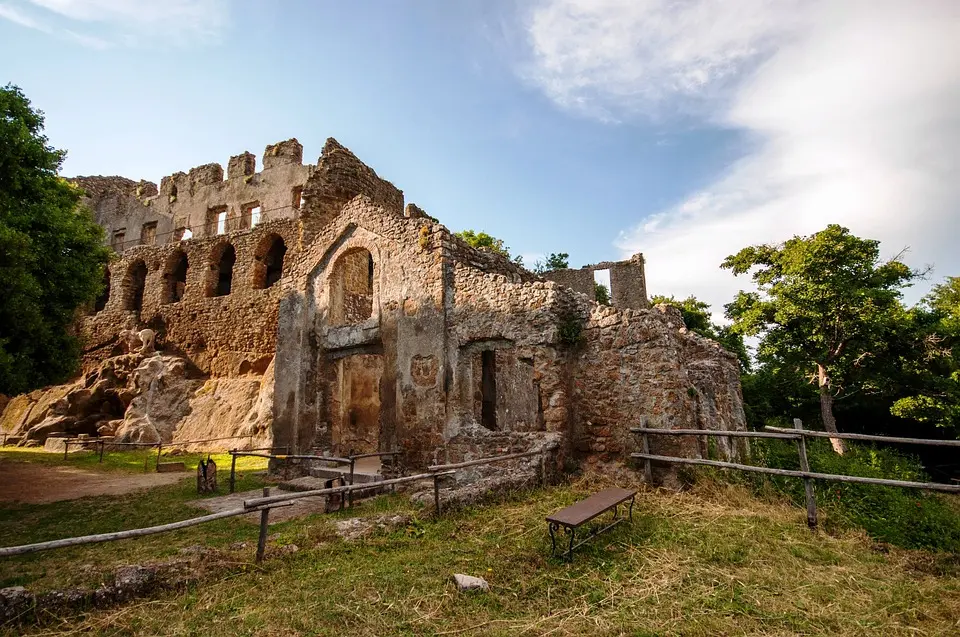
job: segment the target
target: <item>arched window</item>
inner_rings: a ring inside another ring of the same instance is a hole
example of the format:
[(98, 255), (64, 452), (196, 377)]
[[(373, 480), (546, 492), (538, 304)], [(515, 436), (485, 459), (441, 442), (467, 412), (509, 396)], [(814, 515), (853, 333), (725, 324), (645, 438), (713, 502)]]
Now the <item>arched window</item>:
[(233, 270), (236, 259), (235, 247), (228, 243), (224, 243), (217, 246), (212, 253), (210, 277), (208, 281), (208, 296), (223, 296), (231, 294)]
[(96, 300), (94, 307), (95, 313), (104, 310), (109, 299), (110, 291), (110, 272), (108, 267), (104, 266), (103, 290)]
[(139, 313), (142, 309), (147, 274), (148, 270), (144, 261), (141, 259), (133, 263), (129, 269), (128, 269), (124, 286), (125, 290), (124, 296), (125, 300), (124, 307), (125, 310)]
[(283, 271), (284, 259), (287, 248), (281, 236), (275, 235), (269, 235), (261, 241), (255, 254), (255, 260), (253, 276), (253, 288), (258, 289), (269, 288), (281, 279)]
[(164, 273), (165, 296), (164, 303), (175, 303), (180, 301), (183, 297), (186, 287), (188, 264), (188, 260), (187, 255), (183, 252), (178, 250), (168, 259)]
[(330, 293), (329, 324), (335, 326), (359, 323), (371, 317), (373, 312), (373, 297), (374, 263), (371, 253), (365, 249), (360, 248), (347, 252), (338, 259), (333, 268), (330, 283)]

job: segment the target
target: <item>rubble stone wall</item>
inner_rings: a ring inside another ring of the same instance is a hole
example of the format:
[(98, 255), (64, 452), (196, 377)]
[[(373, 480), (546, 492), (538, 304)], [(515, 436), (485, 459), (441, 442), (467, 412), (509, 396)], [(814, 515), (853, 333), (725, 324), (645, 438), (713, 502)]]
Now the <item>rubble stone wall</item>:
[(544, 278), (558, 283), (586, 295), (592, 300), (595, 296), (595, 272), (609, 270), (611, 304), (615, 307), (637, 309), (649, 308), (650, 304), (647, 295), (645, 276), (645, 261), (643, 255), (639, 253), (627, 260), (615, 262), (602, 262), (597, 264), (584, 266), (578, 269), (564, 269), (548, 271), (543, 274)]
[[(282, 240), (287, 247), (283, 268), (285, 272), (295, 259), (298, 248), (298, 231), (294, 221), (282, 220), (261, 224), (250, 230), (216, 237), (193, 239), (160, 246), (141, 246), (130, 249), (110, 265), (110, 294), (104, 309), (84, 319), (85, 345), (84, 368), (88, 370), (122, 349), (117, 336), (121, 329), (153, 329), (157, 334), (158, 344), (164, 351), (185, 356), (203, 373), (225, 377), (265, 370), (274, 354), (278, 303), (285, 283), (283, 279), (269, 288), (258, 288), (258, 282), (262, 281), (263, 257), (273, 241)], [(236, 253), (229, 294), (214, 297), (218, 258), (229, 245)], [(187, 260), (186, 283), (180, 300), (172, 301), (173, 269), (182, 254)], [(146, 268), (140, 311), (130, 305), (136, 294), (136, 268)]]

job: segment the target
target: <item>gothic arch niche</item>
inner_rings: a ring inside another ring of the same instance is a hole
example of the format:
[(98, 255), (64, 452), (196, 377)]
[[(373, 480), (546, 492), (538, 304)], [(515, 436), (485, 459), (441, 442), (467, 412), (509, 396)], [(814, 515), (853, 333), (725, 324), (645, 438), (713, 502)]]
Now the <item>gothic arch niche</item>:
[(148, 270), (146, 264), (141, 258), (132, 263), (127, 271), (124, 283), (124, 299), (123, 310), (140, 313), (142, 309), (147, 275)]
[(253, 272), (253, 289), (260, 289), (269, 288), (279, 281), (282, 276), (285, 256), (287, 249), (283, 238), (275, 234), (270, 234), (262, 239), (256, 250)]
[(168, 259), (164, 271), (164, 303), (175, 303), (180, 301), (183, 297), (185, 292), (186, 286), (188, 266), (188, 259), (186, 254), (182, 250), (177, 250)]
[(230, 295), (232, 289), (233, 270), (236, 260), (236, 252), (231, 243), (220, 243), (211, 251), (210, 268), (207, 281), (206, 296), (211, 297)]
[(358, 247), (348, 250), (339, 256), (332, 269), (329, 281), (328, 325), (333, 326), (340, 326), (360, 323), (368, 319), (373, 315), (374, 303), (374, 281), (375, 265), (372, 254), (366, 248)]

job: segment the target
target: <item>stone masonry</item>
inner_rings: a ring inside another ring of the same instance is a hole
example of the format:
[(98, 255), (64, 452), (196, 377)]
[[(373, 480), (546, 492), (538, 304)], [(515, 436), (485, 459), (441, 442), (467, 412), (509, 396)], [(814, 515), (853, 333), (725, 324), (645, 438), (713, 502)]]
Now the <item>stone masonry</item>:
[[(302, 454), (401, 450), (403, 464), (411, 468), (503, 452), (552, 446), (554, 465), (589, 462), (625, 462), (636, 444), (628, 429), (641, 423), (662, 428), (744, 429), (737, 359), (715, 343), (688, 332), (676, 310), (648, 305), (643, 256), (538, 276), (492, 252), (474, 250), (414, 204), (405, 205), (403, 193), (330, 138), (316, 164), (303, 165), (301, 145), (294, 139), (266, 147), (260, 173), (250, 152), (230, 158), (226, 173), (218, 163), (165, 177), (159, 185), (116, 177), (77, 177), (119, 257), (108, 268), (109, 291), (84, 320), (86, 374), (121, 353), (119, 330), (153, 328), (164, 357), (179, 357), (202, 388), (183, 400), (196, 401), (214, 380), (224, 387), (238, 378), (254, 382), (239, 413), (256, 413), (272, 443)], [(696, 440), (653, 439), (653, 449), (695, 455), (706, 452)], [(594, 271), (610, 270), (612, 306), (599, 306), (594, 300)], [(139, 401), (137, 418), (150, 420), (149, 408)], [(721, 446), (725, 457), (738, 454), (736, 446)], [(176, 426), (160, 430), (159, 437), (176, 435)]]

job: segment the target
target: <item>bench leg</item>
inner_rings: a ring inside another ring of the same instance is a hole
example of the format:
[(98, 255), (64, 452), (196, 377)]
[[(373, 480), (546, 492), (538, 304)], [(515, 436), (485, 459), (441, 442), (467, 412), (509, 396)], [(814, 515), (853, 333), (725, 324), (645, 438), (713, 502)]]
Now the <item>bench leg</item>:
[(634, 506), (635, 496), (635, 495), (630, 499), (629, 510), (629, 519), (632, 523), (632, 511)]
[(572, 562), (575, 536), (576, 529), (573, 527), (568, 527), (564, 526), (564, 533), (569, 535), (569, 544), (567, 552), (567, 557), (568, 561)]
[(559, 527), (557, 523), (553, 522), (549, 522), (549, 532), (551, 540), (552, 546), (552, 555), (555, 556), (556, 554), (556, 539), (555, 534)]

